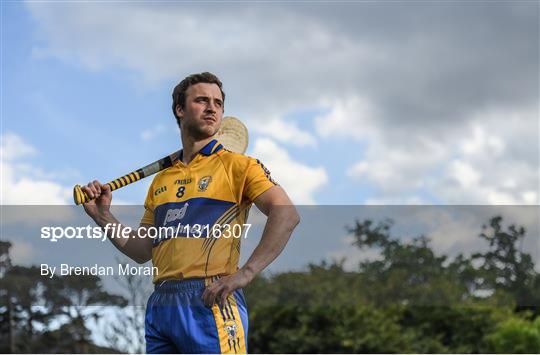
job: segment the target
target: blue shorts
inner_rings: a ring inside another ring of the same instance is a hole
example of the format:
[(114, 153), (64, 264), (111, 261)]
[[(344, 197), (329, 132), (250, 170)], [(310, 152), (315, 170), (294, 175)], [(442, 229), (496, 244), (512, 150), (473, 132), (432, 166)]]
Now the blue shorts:
[(243, 293), (241, 289), (235, 291), (228, 298), (223, 308), (216, 304), (210, 308), (204, 305), (202, 297), (205, 287), (212, 279), (191, 279), (179, 281), (174, 280), (166, 281), (158, 286), (149, 298), (146, 311), (145, 327), (146, 353), (153, 353), (247, 353), (248, 318), (246, 305)]

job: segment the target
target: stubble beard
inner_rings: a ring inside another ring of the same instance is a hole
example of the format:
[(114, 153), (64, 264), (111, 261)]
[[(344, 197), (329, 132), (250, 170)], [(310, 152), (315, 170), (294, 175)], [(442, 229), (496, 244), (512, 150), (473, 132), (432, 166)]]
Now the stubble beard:
[(216, 129), (212, 129), (213, 132), (209, 133), (209, 130), (203, 128), (196, 124), (185, 122), (184, 126), (183, 128), (188, 135), (192, 137), (196, 140), (203, 140), (213, 136), (218, 132), (219, 128), (218, 126)]

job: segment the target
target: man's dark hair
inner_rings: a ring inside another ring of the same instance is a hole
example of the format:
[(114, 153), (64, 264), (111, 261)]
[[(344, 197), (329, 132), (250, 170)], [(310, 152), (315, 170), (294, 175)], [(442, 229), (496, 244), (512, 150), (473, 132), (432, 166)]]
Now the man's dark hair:
[(225, 100), (225, 94), (222, 88), (222, 83), (217, 76), (209, 72), (202, 72), (204, 73), (194, 74), (190, 75), (181, 81), (174, 89), (172, 95), (173, 102), (172, 105), (172, 111), (178, 122), (179, 118), (176, 113), (176, 106), (178, 105), (183, 109), (185, 105), (186, 96), (186, 92), (190, 86), (200, 83), (216, 84), (220, 89), (222, 95), (223, 103)]

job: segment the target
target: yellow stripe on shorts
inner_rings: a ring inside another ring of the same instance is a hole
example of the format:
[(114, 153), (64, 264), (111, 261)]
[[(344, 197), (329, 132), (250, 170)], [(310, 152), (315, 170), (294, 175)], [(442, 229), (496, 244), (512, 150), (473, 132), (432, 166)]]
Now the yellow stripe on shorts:
[(212, 308), (220, 342), (220, 349), (222, 354), (246, 354), (246, 340), (244, 336), (244, 329), (238, 309), (236, 301), (232, 295), (228, 296), (226, 304), (220, 309), (219, 305), (215, 304)]

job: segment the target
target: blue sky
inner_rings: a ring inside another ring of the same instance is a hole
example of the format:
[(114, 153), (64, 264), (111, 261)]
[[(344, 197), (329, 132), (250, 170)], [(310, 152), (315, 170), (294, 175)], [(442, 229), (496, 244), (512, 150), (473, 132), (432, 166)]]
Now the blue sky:
[[(227, 94), (226, 114), (240, 117), (251, 131), (248, 154), (261, 159), (298, 205), (429, 205), (539, 205), (538, 99), (539, 95), (539, 14), (537, 2), (340, 2), (257, 3), (253, 2), (34, 2), (2, 2), (2, 204), (71, 204), (72, 185), (98, 179), (105, 182), (179, 149), (179, 133), (170, 109), (170, 90), (187, 74), (209, 70), (221, 77)], [(150, 178), (115, 192), (115, 203), (142, 204)], [(347, 245), (324, 255), (347, 253)], [(345, 234), (336, 237), (337, 245), (347, 238)]]

